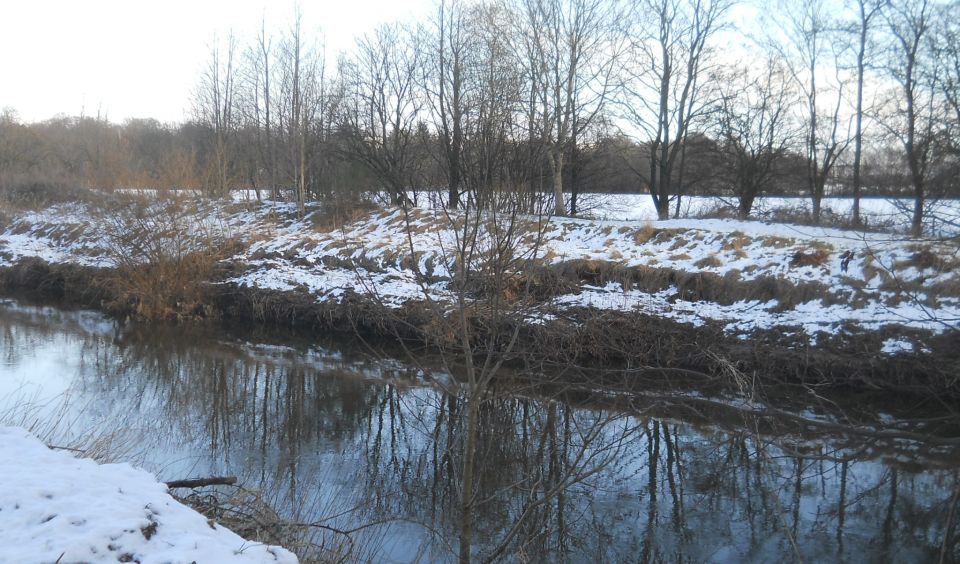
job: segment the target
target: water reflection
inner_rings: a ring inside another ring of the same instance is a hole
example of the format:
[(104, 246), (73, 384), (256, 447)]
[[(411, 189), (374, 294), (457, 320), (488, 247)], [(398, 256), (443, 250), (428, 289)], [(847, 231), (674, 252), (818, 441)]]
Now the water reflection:
[[(0, 419), (34, 426), (54, 442), (100, 441), (166, 479), (223, 474), (236, 474), (245, 485), (262, 490), (287, 517), (303, 523), (321, 523), (320, 539), (333, 544), (343, 530), (369, 551), (353, 556), (400, 561), (456, 559), (459, 524), (465, 399), (430, 387), (417, 371), (397, 362), (374, 359), (344, 347), (257, 345), (218, 333), (176, 328), (118, 328), (96, 314), (10, 304), (0, 307)], [(957, 557), (954, 534), (945, 535), (957, 500), (956, 448), (947, 439), (933, 442), (798, 428), (797, 419), (715, 416), (701, 397), (684, 404), (653, 399), (612, 400), (581, 395), (550, 399), (513, 389), (483, 403), (479, 413), (474, 556), (536, 561), (908, 561), (932, 561)]]

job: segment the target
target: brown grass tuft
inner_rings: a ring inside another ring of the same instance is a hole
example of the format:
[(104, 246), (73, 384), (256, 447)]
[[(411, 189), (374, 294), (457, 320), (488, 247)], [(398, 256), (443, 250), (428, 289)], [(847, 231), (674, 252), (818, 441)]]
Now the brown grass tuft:
[[(725, 251), (734, 251), (742, 254), (743, 247), (748, 246), (753, 243), (753, 239), (742, 232), (738, 231), (734, 231), (724, 238), (724, 242), (721, 248)], [(742, 256), (746, 256), (744, 252)]]
[(657, 235), (658, 231), (651, 222), (645, 222), (640, 229), (636, 230), (633, 235), (633, 240), (636, 245), (643, 245), (650, 241), (653, 237)]
[(707, 268), (718, 267), (722, 265), (721, 261), (715, 254), (711, 254), (712, 255), (702, 258), (693, 264), (698, 268)]
[(815, 248), (811, 249), (801, 249), (796, 251), (792, 256), (790, 262), (790, 267), (818, 266), (822, 266), (827, 262), (831, 255), (830, 251), (824, 248)]
[(762, 237), (761, 244), (764, 247), (770, 248), (770, 247), (779, 249), (788, 247), (794, 243), (794, 240), (785, 237), (775, 236)]
[(931, 269), (939, 272), (943, 272), (949, 269), (953, 266), (942, 256), (937, 253), (929, 246), (916, 246), (912, 248), (913, 253), (909, 259), (895, 263), (894, 270), (901, 270), (912, 267), (921, 270)]

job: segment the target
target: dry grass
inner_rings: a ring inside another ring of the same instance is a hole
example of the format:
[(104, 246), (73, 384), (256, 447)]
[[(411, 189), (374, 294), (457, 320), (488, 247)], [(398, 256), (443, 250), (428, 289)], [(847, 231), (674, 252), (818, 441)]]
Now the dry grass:
[(761, 246), (768, 248), (775, 248), (779, 249), (786, 248), (792, 245), (795, 241), (789, 238), (778, 236), (766, 236), (761, 239)]
[(238, 251), (238, 243), (203, 225), (195, 202), (181, 199), (148, 201), (135, 199), (127, 202), (119, 202), (103, 211), (102, 223), (105, 227), (108, 253), (117, 267), (111, 280), (114, 308), (144, 319), (181, 319), (208, 315), (205, 293), (215, 267), (220, 260)]
[(678, 297), (690, 301), (705, 300), (727, 305), (743, 300), (778, 301), (779, 307), (785, 310), (807, 301), (831, 297), (830, 289), (823, 284), (811, 282), (797, 284), (779, 277), (767, 276), (751, 280), (743, 280), (741, 271), (733, 270), (722, 275), (705, 271), (693, 272), (657, 266), (650, 264), (630, 267), (618, 262), (595, 260), (572, 260), (530, 271), (533, 294), (542, 298), (573, 292), (583, 284), (602, 286), (610, 282), (620, 283), (625, 290), (639, 290), (653, 293), (673, 287), (678, 288)]
[(667, 242), (687, 233), (686, 229), (677, 228), (673, 229), (659, 229), (653, 240), (655, 243), (662, 244)]
[(713, 268), (722, 266), (722, 262), (715, 254), (711, 254), (711, 255), (703, 258), (695, 262), (694, 265), (698, 268)]
[(742, 251), (743, 248), (753, 243), (753, 239), (742, 232), (738, 231), (734, 231), (726, 236), (723, 241), (724, 241), (721, 248), (725, 251)]
[(932, 284), (927, 288), (929, 296), (939, 296), (960, 297), (960, 274), (954, 274), (946, 280)]
[(797, 250), (792, 256), (790, 262), (790, 267), (804, 267), (809, 266), (811, 267), (822, 266), (827, 263), (831, 255), (830, 251), (824, 248), (810, 248)]
[(308, 523), (293, 522), (281, 516), (262, 492), (238, 486), (219, 487), (215, 488), (194, 489), (183, 495), (177, 496), (177, 500), (205, 516), (211, 525), (217, 523), (228, 528), (249, 541), (281, 546), (295, 553), (302, 563), (314, 563), (368, 561), (379, 547), (375, 544), (371, 546), (360, 546), (351, 536), (331, 527)]
[(667, 251), (675, 251), (688, 245), (689, 241), (682, 237), (678, 237), (678, 238), (674, 240), (672, 244), (668, 247)]
[[(658, 231), (651, 222), (644, 222), (640, 229), (636, 230), (633, 234), (632, 238), (636, 245), (643, 245), (650, 241), (653, 237), (657, 235)], [(627, 228), (621, 228), (622, 230)]]
[(903, 270), (909, 268), (915, 268), (919, 270), (933, 270), (937, 272), (944, 272), (952, 270), (959, 266), (958, 261), (954, 259), (946, 257), (938, 253), (928, 245), (918, 245), (911, 248), (912, 253), (909, 259), (895, 263), (893, 267), (896, 270)]

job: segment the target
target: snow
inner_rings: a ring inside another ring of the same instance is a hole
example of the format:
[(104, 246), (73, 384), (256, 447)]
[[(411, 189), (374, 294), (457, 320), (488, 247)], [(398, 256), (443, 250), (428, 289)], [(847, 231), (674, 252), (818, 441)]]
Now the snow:
[[(588, 194), (582, 197), (581, 207), (593, 218), (635, 221), (657, 220), (657, 213), (648, 194)], [(913, 210), (913, 200), (909, 198), (889, 198), (872, 197), (860, 199), (861, 220), (867, 225), (892, 228), (904, 232), (909, 229)], [(956, 235), (960, 229), (960, 200), (941, 200), (927, 202), (928, 230), (938, 235)], [(751, 216), (760, 220), (771, 220), (777, 212), (810, 213), (812, 208), (811, 198), (765, 196), (756, 200)], [(681, 215), (687, 217), (701, 216), (716, 211), (719, 207), (735, 213), (737, 204), (734, 200), (708, 196), (684, 196), (681, 203)], [(822, 213), (828, 217), (833, 216), (850, 220), (852, 216), (853, 199), (844, 197), (826, 197), (822, 202)]]
[(911, 342), (895, 338), (891, 338), (883, 342), (881, 350), (887, 354), (910, 353), (914, 351), (914, 344)]
[(103, 562), (134, 561), (145, 563), (179, 562), (296, 563), (297, 557), (283, 548), (249, 542), (173, 499), (165, 486), (149, 473), (126, 464), (100, 464), (88, 459), (77, 458), (66, 452), (50, 449), (26, 431), (15, 427), (0, 427), (0, 539), (4, 562)]
[[(748, 339), (758, 329), (802, 330), (812, 345), (822, 334), (837, 335), (850, 330), (878, 330), (892, 326), (936, 333), (956, 330), (960, 324), (960, 275), (953, 267), (960, 259), (956, 243), (885, 233), (867, 233), (812, 226), (725, 219), (684, 219), (657, 221), (646, 219), (652, 211), (645, 196), (592, 196), (592, 219), (546, 218), (539, 249), (524, 240), (515, 252), (553, 266), (575, 259), (600, 261), (631, 269), (660, 269), (683, 273), (707, 273), (721, 279), (761, 285), (773, 282), (807, 288), (803, 302), (783, 304), (768, 297), (718, 302), (703, 298), (693, 301), (676, 284), (649, 293), (611, 280), (598, 286), (581, 285), (577, 290), (545, 302), (527, 318), (533, 323), (544, 323), (565, 308), (579, 307), (638, 312), (696, 325), (718, 323), (730, 334)], [(230, 259), (239, 267), (226, 282), (268, 290), (308, 292), (319, 302), (341, 303), (349, 294), (369, 295), (390, 309), (427, 298), (442, 306), (457, 302), (450, 281), (456, 263), (457, 216), (435, 207), (413, 209), (408, 215), (395, 208), (374, 209), (359, 219), (335, 229), (317, 227), (311, 215), (298, 219), (294, 203), (270, 201), (201, 202), (197, 207), (197, 230), (247, 240), (248, 246)], [(0, 267), (32, 255), (49, 261), (101, 266), (110, 265), (108, 239), (97, 225), (98, 215), (86, 204), (66, 204), (20, 215), (0, 235)], [(864, 200), (865, 213), (890, 213), (898, 209), (897, 203)], [(688, 207), (716, 205), (716, 199), (685, 198)], [(820, 252), (824, 259), (805, 264), (795, 259)], [(936, 256), (940, 262), (915, 260), (920, 252)], [(854, 254), (845, 270), (840, 264), (843, 253)], [(480, 246), (492, 244), (481, 230)], [(842, 200), (830, 200), (827, 205), (840, 208)], [(761, 210), (777, 204), (768, 198)]]

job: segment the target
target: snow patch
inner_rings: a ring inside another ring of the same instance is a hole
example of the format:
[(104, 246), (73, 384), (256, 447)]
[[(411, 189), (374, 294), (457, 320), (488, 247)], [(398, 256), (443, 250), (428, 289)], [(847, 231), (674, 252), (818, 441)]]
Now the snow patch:
[(126, 464), (102, 464), (50, 449), (23, 429), (0, 426), (0, 539), (4, 560), (11, 562), (100, 562), (135, 561), (143, 563), (181, 562), (296, 563), (297, 557), (283, 548), (249, 542), (173, 499), (165, 486), (149, 473)]

